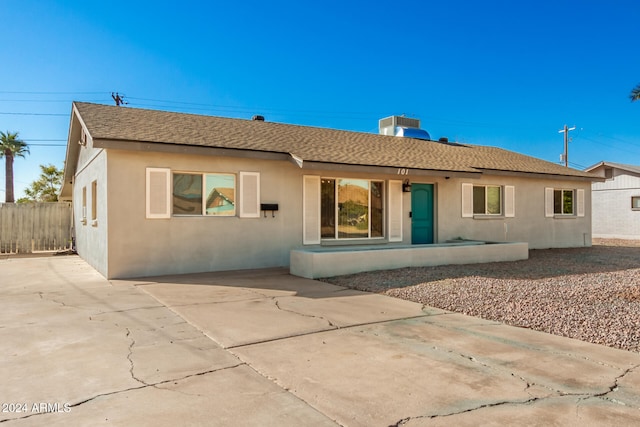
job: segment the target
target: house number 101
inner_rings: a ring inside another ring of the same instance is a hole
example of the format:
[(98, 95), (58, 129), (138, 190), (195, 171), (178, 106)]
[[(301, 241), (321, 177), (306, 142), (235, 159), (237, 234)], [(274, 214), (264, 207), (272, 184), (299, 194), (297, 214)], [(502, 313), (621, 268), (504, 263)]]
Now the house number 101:
[(409, 169), (407, 168), (399, 168), (397, 172), (398, 175), (408, 175), (409, 173)]

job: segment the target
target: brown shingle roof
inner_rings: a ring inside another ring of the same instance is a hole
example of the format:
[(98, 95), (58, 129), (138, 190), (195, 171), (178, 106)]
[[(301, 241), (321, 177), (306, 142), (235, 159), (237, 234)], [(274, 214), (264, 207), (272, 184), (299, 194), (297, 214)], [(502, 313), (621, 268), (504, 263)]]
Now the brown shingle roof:
[(534, 173), (591, 178), (596, 177), (591, 174), (495, 147), (449, 144), (406, 138), (340, 130), (239, 119), (235, 119), (85, 103), (74, 103), (93, 140), (114, 140), (212, 147), (293, 154), (306, 161), (369, 166), (378, 166), (443, 171), (475, 172), (487, 170)]

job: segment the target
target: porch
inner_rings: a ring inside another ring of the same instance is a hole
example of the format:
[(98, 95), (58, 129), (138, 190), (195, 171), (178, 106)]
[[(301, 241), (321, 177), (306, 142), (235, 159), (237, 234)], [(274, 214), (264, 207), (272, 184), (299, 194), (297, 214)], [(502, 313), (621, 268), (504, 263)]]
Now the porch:
[(368, 245), (344, 247), (318, 247), (293, 249), (290, 253), (290, 274), (312, 279), (370, 271), (413, 267), (510, 261), (514, 261), (528, 259), (528, 242), (499, 242), (462, 241), (437, 244), (419, 245), (404, 245), (384, 246)]

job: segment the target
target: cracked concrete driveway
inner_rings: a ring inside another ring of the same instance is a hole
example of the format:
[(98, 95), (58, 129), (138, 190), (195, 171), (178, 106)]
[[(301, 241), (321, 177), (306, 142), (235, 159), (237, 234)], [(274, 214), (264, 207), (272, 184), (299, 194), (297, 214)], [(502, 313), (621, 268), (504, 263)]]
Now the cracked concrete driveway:
[(290, 276), (282, 269), (185, 275), (108, 282), (77, 257), (0, 259), (0, 373), (2, 377), (0, 422), (9, 425), (341, 425), (345, 426), (518, 425), (630, 425), (640, 423), (640, 355), (425, 307), (418, 304)]

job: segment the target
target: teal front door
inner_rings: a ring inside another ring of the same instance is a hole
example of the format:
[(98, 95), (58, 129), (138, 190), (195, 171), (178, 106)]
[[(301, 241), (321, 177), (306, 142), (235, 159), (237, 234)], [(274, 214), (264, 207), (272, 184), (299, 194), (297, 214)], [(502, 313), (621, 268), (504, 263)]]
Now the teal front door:
[(411, 183), (411, 204), (412, 240), (412, 244), (429, 244), (434, 243), (434, 184), (421, 184)]

